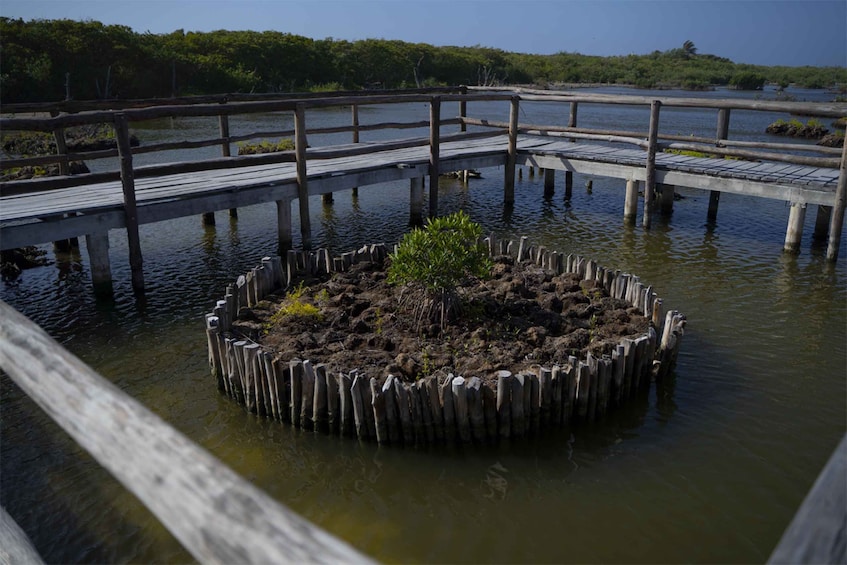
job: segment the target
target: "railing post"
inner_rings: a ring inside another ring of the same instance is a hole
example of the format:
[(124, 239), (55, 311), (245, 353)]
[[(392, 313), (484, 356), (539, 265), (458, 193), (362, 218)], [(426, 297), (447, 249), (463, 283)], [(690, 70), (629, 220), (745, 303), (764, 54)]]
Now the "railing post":
[(651, 104), (651, 109), (649, 130), (648, 137), (648, 148), (646, 162), (646, 178), (644, 188), (644, 198), (645, 202), (643, 214), (642, 224), (644, 228), (650, 228), (651, 222), (651, 216), (653, 209), (653, 195), (655, 188), (655, 158), (657, 147), (657, 141), (659, 120), (659, 116), (661, 105), (661, 101), (655, 99)]
[[(565, 187), (564, 200), (570, 200), (572, 196), (573, 182), (573, 171), (565, 171)], [(569, 114), (568, 127), (574, 128), (577, 127), (578, 102), (571, 102)], [(571, 141), (575, 143), (576, 139)]]
[(120, 170), (124, 201), (125, 222), (127, 233), (132, 283), (133, 289), (138, 292), (144, 292), (143, 263), (140, 242), (134, 179), (133, 162), (128, 125), (125, 113), (117, 113), (114, 117), (114, 125), (116, 140), (120, 161)]
[(509, 206), (514, 204), (515, 175), (517, 151), (518, 121), (519, 115), (519, 96), (512, 96), (510, 103), (510, 108), (509, 135), (507, 159), (505, 170), (504, 195), (504, 203)]
[[(463, 99), (460, 101), (459, 108), (460, 119), (462, 120), (460, 124), (460, 132), (467, 132), (467, 126), (464, 120), (467, 116), (467, 101)], [(461, 90), (461, 95), (466, 96), (468, 92), (467, 86), (462, 85)]]
[(303, 103), (298, 103), (295, 110), (295, 145), (298, 194), (302, 243), (303, 248), (307, 250), (311, 249), (311, 235), (308, 186), (306, 153), (307, 145), (305, 118), (305, 107)]
[[(231, 157), (230, 135), (228, 115), (226, 114), (219, 114), (219, 129), (221, 140), (222, 157)], [(229, 212), (230, 218), (237, 218), (237, 208), (231, 208)], [(213, 220), (211, 224), (215, 224)]]
[[(359, 120), (358, 105), (354, 103), (351, 107), (352, 117), (352, 125), (353, 129), (352, 134), (352, 143), (359, 143)], [(357, 198), (358, 194), (358, 187), (352, 187), (352, 196)]]
[(845, 205), (847, 205), (847, 142), (842, 147), (842, 152), (839, 177), (835, 195), (835, 200), (832, 210), (830, 222), (828, 248), (827, 246), (826, 260), (830, 262), (836, 262), (838, 254), (844, 219), (845, 209)]
[[(730, 114), (730, 108), (719, 108), (716, 135), (716, 145), (722, 140), (726, 140), (728, 137)], [(711, 190), (707, 215), (707, 221), (713, 224), (716, 220), (720, 196), (720, 191)]]
[(440, 152), (440, 122), (441, 96), (432, 96), (430, 104), (430, 179), (429, 204), (429, 217), (436, 217), (438, 206), (438, 185), (440, 170), (439, 166)]

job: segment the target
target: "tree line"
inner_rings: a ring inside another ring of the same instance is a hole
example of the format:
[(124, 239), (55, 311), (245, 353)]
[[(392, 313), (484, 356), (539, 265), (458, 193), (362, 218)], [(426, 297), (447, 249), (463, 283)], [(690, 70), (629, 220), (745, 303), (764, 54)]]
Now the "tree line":
[(694, 90), (729, 84), (740, 88), (760, 88), (765, 82), (813, 88), (847, 85), (847, 69), (840, 67), (772, 67), (738, 64), (716, 55), (699, 54), (690, 40), (678, 48), (641, 55), (602, 57), (563, 52), (550, 55), (515, 53), (482, 46), (458, 47), (380, 39), (349, 41), (330, 38), (318, 40), (288, 33), (243, 31), (186, 32), (180, 29), (168, 34), (137, 33), (125, 26), (105, 25), (97, 21), (0, 19), (0, 95), (3, 103), (54, 101), (68, 99), (148, 98), (231, 92), (286, 92), (372, 88), (397, 88), (464, 84), (485, 86), (511, 84), (592, 83), (631, 85), (648, 88), (676, 87)]

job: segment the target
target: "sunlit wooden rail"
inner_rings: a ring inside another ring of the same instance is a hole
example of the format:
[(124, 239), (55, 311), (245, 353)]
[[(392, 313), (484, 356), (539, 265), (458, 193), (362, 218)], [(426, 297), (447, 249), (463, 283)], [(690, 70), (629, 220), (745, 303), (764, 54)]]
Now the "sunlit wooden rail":
[[(431, 188), (440, 172), (496, 166), (504, 167), (504, 204), (513, 205), (517, 165), (545, 168), (545, 194), (553, 194), (554, 170), (565, 170), (565, 198), (571, 197), (573, 172), (618, 178), (626, 182), (624, 218), (634, 220), (638, 212), (639, 186), (643, 186), (642, 226), (649, 229), (657, 201), (661, 211), (672, 208), (675, 185), (710, 191), (708, 220), (715, 221), (720, 194), (726, 192), (783, 200), (792, 204), (784, 246), (789, 253), (798, 251), (807, 205), (818, 205), (815, 237), (828, 240), (827, 259), (837, 258), (845, 217), (845, 150), (794, 143), (760, 143), (728, 140), (730, 113), (735, 109), (831, 116), (847, 115), (847, 104), (833, 104), (567, 94), (544, 91), (494, 91), (461, 87), (429, 90), (333, 95), (291, 95), (278, 98), (239, 96), (237, 101), (201, 98), (189, 103), (118, 102), (119, 109), (107, 109), (105, 103), (79, 105), (90, 110), (47, 117), (9, 117), (0, 119), (2, 130), (53, 132), (58, 155), (3, 159), (2, 168), (57, 163), (66, 169), (70, 160), (119, 157), (119, 171), (0, 183), (0, 247), (6, 249), (85, 235), (95, 284), (110, 281), (107, 230), (122, 229), (127, 231), (133, 285), (138, 291), (144, 289), (143, 262), (137, 227), (142, 224), (261, 203), (276, 202), (280, 249), (292, 246), (292, 202), (297, 199), (302, 246), (311, 248), (309, 197), (389, 181), (411, 179), (409, 198), (411, 221), (419, 221), (424, 211), (423, 177), (429, 176)], [(161, 117), (215, 116), (219, 122), (220, 137), (130, 147), (130, 123)], [(607, 131), (576, 126), (579, 104), (630, 105), (650, 107), (645, 131)], [(717, 111), (716, 135), (695, 137), (660, 134), (660, 110), (664, 107), (698, 108)], [(118, 149), (71, 153), (64, 142), (64, 130), (70, 126), (107, 122), (114, 127)], [(429, 120), (360, 124), (357, 110), (363, 105), (425, 103), (429, 105)], [(221, 158), (135, 167), (132, 156), (142, 153), (220, 145)], [(293, 113), (294, 129), (270, 129), (230, 136), (230, 115)], [(569, 106), (568, 126), (520, 123), (521, 101)], [(293, 137), (296, 149), (268, 155), (230, 156), (230, 143), (263, 137)], [(351, 124), (308, 129), (305, 111), (339, 106), (352, 108)], [(360, 131), (429, 129), (429, 136), (360, 143)], [(309, 136), (350, 132), (353, 144), (310, 147)], [(506, 120), (467, 116), (469, 103), (494, 103)], [(669, 154), (664, 149), (696, 150), (710, 155), (743, 157), (743, 161)], [(438, 190), (428, 190), (428, 215), (438, 214)], [(458, 103), (458, 117), (442, 119), (442, 106)], [(44, 107), (53, 112), (78, 109), (71, 102)], [(448, 134), (441, 131), (447, 126), (458, 126), (459, 132)], [(11, 111), (34, 111), (34, 106), (11, 107)]]
[[(199, 562), (208, 563), (367, 563), (373, 562), (342, 541), (313, 525), (275, 501), (98, 374), (62, 347), (31, 321), (4, 302), (0, 300), (0, 368), (80, 445), (145, 505)], [(31, 557), (32, 549), (4, 511), (0, 511), (0, 539), (13, 562)]]
[(847, 434), (840, 442), (814, 484), (768, 560), (768, 564), (825, 563), (847, 563)]

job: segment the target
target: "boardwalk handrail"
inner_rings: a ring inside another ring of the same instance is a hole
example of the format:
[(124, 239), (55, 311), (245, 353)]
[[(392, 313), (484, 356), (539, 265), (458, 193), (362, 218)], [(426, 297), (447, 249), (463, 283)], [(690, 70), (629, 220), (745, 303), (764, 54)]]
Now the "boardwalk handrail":
[(797, 563), (847, 563), (847, 434), (841, 440), (824, 468), (821, 472), (768, 560), (768, 564)]
[(311, 524), (258, 489), (72, 355), (29, 319), (4, 302), (0, 300), (0, 368), (80, 445), (129, 490), (139, 498), (197, 560), (212, 563), (370, 563), (374, 562), (334, 536)]
[[(667, 178), (661, 164), (657, 175), (657, 154), (661, 149), (702, 151), (707, 155), (739, 156), (747, 159), (844, 169), (844, 150), (839, 158), (801, 156), (767, 151), (752, 151), (751, 141), (731, 148), (728, 139), (730, 111), (734, 108), (762, 111), (807, 112), (830, 115), (847, 115), (847, 104), (829, 104), (695, 99), (666, 97), (651, 99), (648, 135), (577, 128), (577, 103), (646, 105), (649, 99), (637, 96), (573, 95), (566, 93), (540, 94), (518, 90), (489, 92), (485, 89), (457, 89), (460, 93), (444, 91), (291, 98), (224, 103), (160, 106), (112, 111), (100, 110), (42, 118), (0, 118), (0, 130), (52, 131), (60, 154), (56, 159), (65, 173), (70, 155), (64, 141), (64, 127), (97, 122), (111, 123), (115, 129), (121, 168), (119, 172), (64, 176), (50, 179), (0, 182), (0, 196), (11, 197), (54, 188), (67, 188), (120, 179), (124, 196), (125, 226), (128, 234), (138, 231), (134, 210), (135, 177), (153, 177), (265, 164), (296, 163), (296, 179), (285, 181), (296, 184), (295, 195), (278, 193), (277, 202), (281, 224), (291, 224), (287, 207), (294, 198), (298, 200), (302, 246), (308, 250), (312, 245), (308, 202), (309, 162), (322, 159), (345, 159), (366, 154), (429, 146), (428, 164), (420, 164), (419, 177), (430, 176), (430, 187), (438, 182), (442, 144), (502, 134), (500, 145), (505, 166), (504, 204), (514, 205), (514, 171), (518, 161), (517, 142), (520, 132), (593, 141), (630, 143), (644, 150), (644, 204), (642, 225), (649, 229), (653, 212), (657, 178)], [(229, 117), (235, 114), (290, 112), (294, 114), (294, 150), (268, 155), (232, 157), (230, 151)], [(161, 144), (137, 151), (131, 148), (128, 128), (120, 125), (140, 120), (177, 116), (217, 116), (219, 124), (220, 137)], [(676, 136), (663, 136), (673, 143), (660, 142), (659, 112), (664, 105), (719, 110), (714, 144), (704, 136), (692, 141)], [(360, 125), (357, 110), (362, 105), (421, 103), (429, 104), (431, 120)], [(132, 155), (138, 152), (220, 144), (222, 158), (138, 167), (132, 165)], [(520, 124), (520, 100), (570, 103), (568, 127)], [(351, 106), (353, 124), (308, 129), (306, 109)], [(363, 143), (358, 139), (362, 129), (427, 128), (429, 137)], [(509, 123), (467, 118), (467, 102), (509, 102)], [(835, 195), (827, 256), (833, 262), (837, 256), (846, 189), (842, 178)], [(311, 133), (352, 132), (352, 144), (311, 147), (307, 140)], [(791, 251), (796, 246), (806, 202), (792, 200), (792, 215), (785, 249)], [(442, 119), (442, 103), (459, 102), (459, 118)], [(709, 218), (715, 217), (720, 187), (710, 188)], [(135, 290), (143, 290), (140, 259), (132, 268)], [(429, 190), (429, 215), (437, 214), (438, 190)], [(441, 130), (446, 124), (459, 124), (461, 133), (442, 136)], [(290, 226), (280, 230), (281, 248), (291, 243)], [(758, 148), (788, 150), (793, 144), (770, 144)], [(468, 132), (468, 125), (493, 127), (496, 131), (477, 131)], [(0, 160), (0, 166), (31, 162), (24, 159)], [(572, 184), (572, 170), (566, 171), (566, 198)], [(115, 151), (87, 153), (91, 158), (115, 155)], [(320, 194), (350, 187), (328, 188), (325, 184)], [(131, 244), (131, 252), (140, 257), (138, 246)], [(796, 144), (804, 152), (809, 146)], [(396, 167), (409, 167), (401, 161)], [(47, 158), (37, 157), (39, 164)]]

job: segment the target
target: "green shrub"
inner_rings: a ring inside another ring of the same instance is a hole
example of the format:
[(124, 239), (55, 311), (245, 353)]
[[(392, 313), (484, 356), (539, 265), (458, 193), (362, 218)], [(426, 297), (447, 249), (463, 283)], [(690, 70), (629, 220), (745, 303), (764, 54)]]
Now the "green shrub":
[(757, 73), (750, 71), (740, 71), (742, 72), (737, 72), (729, 79), (729, 85), (740, 90), (759, 90), (763, 89), (766, 80), (765, 77)]
[(404, 235), (395, 254), (390, 255), (391, 263), (388, 270), (388, 283), (406, 285), (408, 292), (404, 292), (403, 301), (411, 305), (417, 324), (428, 323), (440, 323), (442, 328), (461, 314), (461, 303), (458, 296), (459, 286), (472, 278), (484, 278), (490, 275), (491, 263), (486, 247), (478, 242), (482, 232), (481, 226), (471, 221), (467, 214), (461, 211), (452, 215), (428, 220), (424, 228), (417, 228)]

